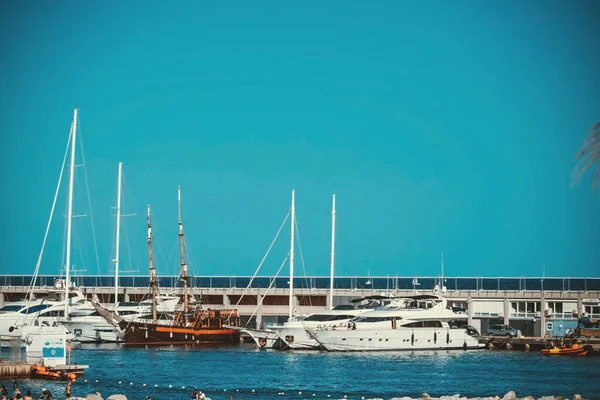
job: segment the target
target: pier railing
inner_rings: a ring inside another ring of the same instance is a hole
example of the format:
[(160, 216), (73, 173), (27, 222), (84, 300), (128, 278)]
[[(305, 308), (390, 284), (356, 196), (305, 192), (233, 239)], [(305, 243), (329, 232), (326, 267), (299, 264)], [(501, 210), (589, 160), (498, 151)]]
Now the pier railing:
[[(495, 292), (514, 291), (525, 292), (529, 291), (572, 292), (600, 292), (600, 278), (578, 277), (446, 277), (443, 282), (448, 291), (484, 291)], [(334, 288), (338, 290), (372, 290), (376, 291), (405, 290), (431, 290), (440, 277), (409, 277), (393, 276), (379, 277), (357, 276), (341, 276), (334, 279)], [(215, 289), (246, 288), (250, 282), (251, 276), (195, 276), (190, 278), (190, 287)], [(106, 275), (83, 275), (72, 278), (76, 287), (114, 287), (114, 276)], [(295, 277), (294, 289), (328, 289), (330, 277), (312, 276), (308, 277)], [(251, 288), (259, 289), (268, 287), (285, 289), (289, 288), (289, 277), (259, 276), (252, 281)], [(0, 286), (9, 287), (28, 287), (32, 279), (32, 275), (0, 275)], [(119, 276), (119, 286), (124, 287), (142, 288), (148, 286), (148, 277), (143, 275)], [(36, 282), (36, 287), (53, 287), (55, 281), (62, 277), (55, 275), (39, 275)], [(165, 288), (178, 286), (178, 276), (161, 276), (158, 285)]]

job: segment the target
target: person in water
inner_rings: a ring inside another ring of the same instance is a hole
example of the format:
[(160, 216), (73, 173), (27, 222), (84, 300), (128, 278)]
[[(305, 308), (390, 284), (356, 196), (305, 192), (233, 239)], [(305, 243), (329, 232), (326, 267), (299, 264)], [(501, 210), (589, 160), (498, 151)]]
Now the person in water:
[(43, 389), (42, 392), (41, 397), (40, 395), (39, 400), (53, 400), (53, 396), (51, 392), (47, 389)]
[(71, 386), (71, 381), (68, 381), (65, 387), (65, 391), (66, 397), (67, 399), (72, 397)]
[(3, 383), (0, 387), (0, 395), (3, 396), (8, 396), (8, 390), (4, 384)]
[(24, 396), (24, 400), (34, 400), (32, 399), (32, 395), (31, 391), (27, 391), (26, 395)]

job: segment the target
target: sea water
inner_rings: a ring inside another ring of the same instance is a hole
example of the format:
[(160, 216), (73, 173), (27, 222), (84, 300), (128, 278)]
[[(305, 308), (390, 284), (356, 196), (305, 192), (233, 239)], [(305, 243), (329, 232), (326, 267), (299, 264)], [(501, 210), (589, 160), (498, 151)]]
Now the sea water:
[[(587, 398), (600, 398), (600, 357), (552, 357), (533, 352), (476, 350), (465, 351), (330, 353), (315, 351), (261, 351), (248, 344), (226, 347), (173, 346), (157, 347), (127, 347), (115, 344), (107, 345), (75, 345), (72, 354), (72, 361), (90, 366), (84, 375), (73, 384), (73, 395), (84, 397), (95, 390), (99, 390), (104, 398), (117, 393), (126, 395), (128, 399), (188, 399), (195, 386), (212, 399), (335, 399), (390, 398), (403, 396), (420, 397), (425, 392), (433, 397), (458, 394), (469, 397), (501, 396), (512, 390), (520, 397), (531, 395), (537, 397), (546, 395), (570, 397), (577, 393)], [(44, 386), (49, 388), (58, 399), (64, 398), (64, 382), (22, 380), (19, 385), (24, 392), (30, 388), (36, 399)], [(4, 381), (5, 386), (12, 388), (8, 381)]]

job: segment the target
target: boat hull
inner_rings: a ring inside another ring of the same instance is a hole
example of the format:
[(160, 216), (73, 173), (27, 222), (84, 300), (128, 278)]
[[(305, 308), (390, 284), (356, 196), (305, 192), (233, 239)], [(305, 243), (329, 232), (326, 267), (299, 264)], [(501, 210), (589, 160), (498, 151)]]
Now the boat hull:
[(401, 328), (385, 330), (343, 330), (321, 331), (308, 331), (318, 341), (323, 349), (329, 351), (415, 351), (438, 350), (457, 350), (478, 349), (482, 348), (477, 339), (469, 335), (463, 329), (446, 329), (424, 328), (416, 329)]
[(120, 321), (119, 326), (122, 332), (124, 344), (129, 345), (154, 345), (207, 344), (240, 344), (240, 332), (234, 329), (216, 328), (202, 328), (196, 329), (192, 328), (167, 326), (149, 323)]
[(107, 323), (105, 319), (99, 316), (92, 316), (90, 317), (80, 317), (69, 320), (61, 321), (61, 324), (65, 326), (73, 335), (73, 340), (83, 343), (96, 343), (117, 342), (121, 341), (116, 328)]

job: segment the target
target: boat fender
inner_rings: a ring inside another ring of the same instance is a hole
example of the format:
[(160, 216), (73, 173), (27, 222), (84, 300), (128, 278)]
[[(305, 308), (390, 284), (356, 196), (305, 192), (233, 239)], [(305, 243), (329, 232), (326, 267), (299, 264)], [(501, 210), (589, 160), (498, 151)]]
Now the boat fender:
[(411, 336), (411, 345), (414, 345), (414, 333), (412, 333)]
[(437, 332), (434, 332), (434, 345), (437, 341)]
[(446, 341), (446, 342), (448, 345), (450, 341), (450, 337), (449, 332), (447, 332)]
[(466, 340), (463, 344), (463, 350), (466, 350), (467, 349), (467, 345)]

